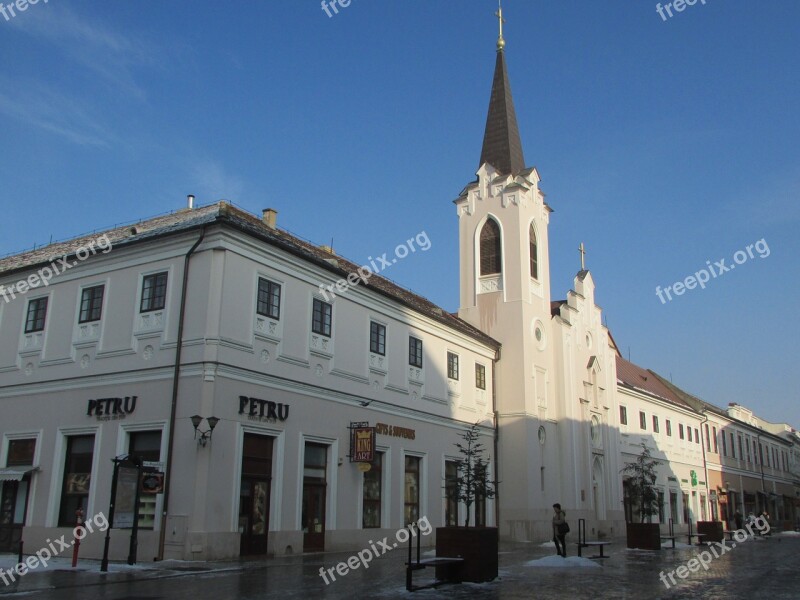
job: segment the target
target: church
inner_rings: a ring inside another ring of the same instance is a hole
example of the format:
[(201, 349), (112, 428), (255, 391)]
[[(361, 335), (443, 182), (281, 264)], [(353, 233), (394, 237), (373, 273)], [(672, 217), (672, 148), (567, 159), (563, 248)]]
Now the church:
[[(183, 210), (103, 232), (109, 250), (82, 259), (44, 286), (32, 284), (55, 256), (77, 257), (95, 238), (78, 238), (0, 260), (0, 412), (0, 552), (43, 546), (46, 540), (70, 534), (79, 510), (85, 519), (109, 511), (115, 460), (135, 459), (164, 476), (160, 484), (139, 491), (136, 510), (113, 524), (110, 543), (111, 560), (129, 558), (130, 529), (136, 524), (139, 562), (169, 558), (207, 560), (244, 556), (359, 549), (422, 518), (434, 527), (464, 523), (499, 527), (501, 540), (534, 541), (550, 540), (552, 505), (560, 502), (572, 523), (585, 518), (588, 537), (623, 537), (627, 510), (620, 471), (642, 441), (659, 444), (659, 414), (667, 422), (659, 486), (676, 523), (719, 510), (721, 495), (711, 495), (707, 473), (700, 433), (703, 410), (652, 374), (623, 360), (596, 304), (594, 276), (583, 265), (566, 294), (551, 292), (549, 230), (551, 213), (536, 168), (526, 164), (513, 101), (500, 15), (500, 37), (477, 179), (467, 184), (454, 202), (458, 221), (460, 277), (458, 312), (450, 312), (376, 274), (364, 278), (365, 267), (280, 229), (273, 208), (257, 216), (224, 201), (196, 208), (192, 196)], [(467, 508), (451, 496), (460, 438), (476, 422), (498, 493)], [(781, 457), (786, 504), (793, 502), (788, 465), (796, 463), (796, 448), (775, 433), (770, 440)], [(81, 555), (96, 559), (104, 553), (101, 535), (84, 538)], [(671, 421), (680, 432), (673, 451)]]

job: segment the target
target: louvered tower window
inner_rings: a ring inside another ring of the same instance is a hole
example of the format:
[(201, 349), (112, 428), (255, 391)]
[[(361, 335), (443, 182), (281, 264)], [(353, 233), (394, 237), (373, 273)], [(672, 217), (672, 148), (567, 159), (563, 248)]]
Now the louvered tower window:
[(499, 274), (501, 271), (502, 260), (501, 247), (501, 239), (499, 225), (494, 221), (489, 218), (483, 227), (480, 237), (480, 275), (486, 275)]

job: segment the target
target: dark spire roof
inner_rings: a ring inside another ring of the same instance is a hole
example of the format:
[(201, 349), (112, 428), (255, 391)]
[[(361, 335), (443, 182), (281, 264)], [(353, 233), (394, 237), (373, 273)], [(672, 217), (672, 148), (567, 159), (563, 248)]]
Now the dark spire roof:
[(502, 47), (498, 44), (497, 58), (480, 162), (479, 166), (485, 163), (489, 163), (502, 174), (517, 173), (525, 169), (525, 164), (519, 132), (504, 55)]

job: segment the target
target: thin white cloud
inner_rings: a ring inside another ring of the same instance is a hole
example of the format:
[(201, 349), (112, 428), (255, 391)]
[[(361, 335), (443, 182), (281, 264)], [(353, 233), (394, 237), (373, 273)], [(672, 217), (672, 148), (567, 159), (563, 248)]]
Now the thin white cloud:
[(113, 89), (141, 100), (146, 99), (146, 91), (136, 82), (135, 68), (158, 68), (161, 63), (158, 59), (160, 53), (158, 45), (143, 38), (121, 32), (75, 12), (65, 4), (48, 4), (44, 10), (29, 10), (22, 18), (16, 18), (9, 22), (22, 33), (35, 37), (58, 48), (62, 57), (74, 61), (96, 75)]
[(190, 166), (188, 180), (191, 184), (200, 202), (205, 203), (211, 202), (221, 199), (226, 199), (235, 202), (241, 197), (245, 186), (242, 179), (227, 172), (221, 164), (214, 160), (203, 159)]
[(88, 114), (81, 101), (43, 85), (35, 83), (22, 84), (17, 81), (13, 86), (5, 78), (0, 78), (0, 90), (14, 90), (11, 94), (0, 91), (0, 113), (61, 136), (78, 145), (108, 147), (114, 135), (101, 125), (93, 115)]

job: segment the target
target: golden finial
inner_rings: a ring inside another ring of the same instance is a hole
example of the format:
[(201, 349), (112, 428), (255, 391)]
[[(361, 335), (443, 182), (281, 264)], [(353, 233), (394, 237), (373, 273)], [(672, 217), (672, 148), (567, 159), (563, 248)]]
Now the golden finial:
[(497, 43), (497, 50), (502, 51), (505, 46), (505, 41), (503, 37), (503, 24), (505, 21), (502, 16), (502, 11), (501, 0), (498, 0), (498, 11), (494, 14), (498, 18), (499, 24), (499, 35)]

